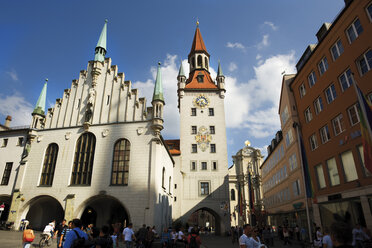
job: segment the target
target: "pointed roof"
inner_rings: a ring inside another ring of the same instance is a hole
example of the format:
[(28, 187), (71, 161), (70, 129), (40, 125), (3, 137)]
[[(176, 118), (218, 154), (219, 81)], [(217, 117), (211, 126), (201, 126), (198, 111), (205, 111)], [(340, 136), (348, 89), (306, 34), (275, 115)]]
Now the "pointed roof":
[(45, 116), (45, 105), (46, 101), (47, 83), (48, 79), (44, 80), (46, 81), (44, 85), (40, 95), (37, 102), (34, 110), (32, 114), (37, 114)]
[(189, 57), (196, 52), (203, 52), (207, 54), (209, 57), (209, 53), (208, 53), (202, 37), (199, 27), (198, 23), (197, 22), (197, 26), (194, 37), (191, 50), (189, 54)]
[(220, 61), (218, 61), (218, 69), (217, 76), (224, 76), (221, 68)]
[(158, 62), (157, 76), (156, 77), (155, 86), (153, 96), (152, 102), (156, 100), (163, 101), (164, 103), (163, 90), (162, 84), (161, 69), (161, 64), (162, 63)]
[(181, 62), (179, 71), (178, 76), (185, 76), (185, 74), (183, 69), (182, 60)]
[[(204, 70), (195, 70), (191, 72), (190, 73), (189, 77), (186, 83), (185, 89), (195, 89), (214, 90), (218, 90), (218, 88), (213, 81), (210, 75), (210, 73)], [(203, 79), (201, 83), (198, 79), (198, 77), (202, 77)]]
[[(94, 61), (99, 61), (103, 62), (104, 61), (104, 57), (106, 53), (107, 49), (106, 50), (107, 36), (107, 24), (108, 20), (106, 19), (98, 41), (95, 50), (95, 56)], [(102, 49), (98, 49), (101, 48), (103, 48)], [(101, 50), (103, 49), (103, 51)]]

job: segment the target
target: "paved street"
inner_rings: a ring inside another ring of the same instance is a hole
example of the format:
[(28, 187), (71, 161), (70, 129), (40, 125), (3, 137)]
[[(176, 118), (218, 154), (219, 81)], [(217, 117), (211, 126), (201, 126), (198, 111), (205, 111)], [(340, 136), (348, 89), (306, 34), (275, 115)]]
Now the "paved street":
[[(0, 231), (0, 248), (22, 248), (22, 232), (6, 231)], [(207, 236), (202, 236), (202, 243), (205, 248), (238, 248), (238, 244), (232, 245), (230, 237), (222, 237), (211, 235)], [(36, 233), (36, 237), (32, 247), (38, 247), (38, 242), (40, 237), (40, 233)], [(276, 240), (274, 248), (283, 248), (282, 241)], [(302, 247), (298, 244), (294, 243), (290, 246), (286, 246), (291, 248)], [(55, 239), (51, 247), (56, 247)]]

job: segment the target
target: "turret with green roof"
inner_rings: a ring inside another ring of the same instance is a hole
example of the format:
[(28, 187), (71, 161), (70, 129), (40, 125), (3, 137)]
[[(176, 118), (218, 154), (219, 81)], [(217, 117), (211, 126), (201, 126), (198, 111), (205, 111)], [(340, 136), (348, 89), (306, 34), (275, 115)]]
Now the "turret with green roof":
[(48, 79), (46, 79), (42, 90), (37, 102), (34, 110), (32, 114), (33, 115), (38, 115), (45, 116), (45, 105), (46, 101), (47, 83)]
[(159, 61), (158, 63), (157, 75), (156, 78), (155, 85), (152, 102), (157, 101), (162, 101), (164, 105), (165, 104), (164, 101), (163, 90), (162, 83), (161, 70), (161, 66), (160, 68), (161, 63)]
[(100, 36), (95, 49), (95, 56), (94, 61), (97, 61), (104, 62), (106, 52), (107, 52), (106, 48), (107, 36), (107, 24), (108, 20), (106, 19)]
[(218, 68), (217, 77), (222, 76), (224, 76), (221, 68), (220, 61), (218, 61)]

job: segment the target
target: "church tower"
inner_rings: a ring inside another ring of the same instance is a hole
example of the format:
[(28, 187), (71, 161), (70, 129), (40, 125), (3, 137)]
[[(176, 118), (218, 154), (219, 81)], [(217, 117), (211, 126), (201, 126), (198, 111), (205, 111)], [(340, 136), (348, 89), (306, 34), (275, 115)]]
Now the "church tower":
[(216, 232), (223, 234), (225, 230), (230, 225), (228, 207), (228, 172), (227, 149), (224, 105), (225, 87), (224, 78), (220, 64), (216, 80), (213, 80), (210, 74), (210, 55), (207, 50), (199, 28), (199, 23), (197, 23), (191, 50), (188, 56), (188, 60), (190, 71), (187, 80), (181, 63), (178, 78), (178, 98), (180, 117), (180, 146), (181, 154), (180, 165), (183, 181), (183, 192), (181, 198), (182, 204), (180, 212), (186, 223), (191, 215), (194, 217), (196, 213), (202, 211), (198, 216), (206, 216), (205, 213), (208, 212), (211, 218), (215, 220), (215, 225), (210, 220), (210, 225), (214, 225)]
[(163, 116), (163, 109), (165, 104), (164, 100), (162, 82), (161, 73), (160, 62), (158, 62), (158, 66), (157, 73), (154, 90), (152, 101), (153, 111), (152, 128), (154, 131), (156, 136), (160, 136), (160, 132), (163, 128), (163, 121), (164, 123)]

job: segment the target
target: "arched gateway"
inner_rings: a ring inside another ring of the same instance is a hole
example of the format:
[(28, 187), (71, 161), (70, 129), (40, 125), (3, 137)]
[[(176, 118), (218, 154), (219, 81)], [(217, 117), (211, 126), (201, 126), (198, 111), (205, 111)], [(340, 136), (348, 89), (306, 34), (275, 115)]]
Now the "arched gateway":
[(221, 225), (223, 225), (222, 221), (221, 223), (221, 218), (218, 213), (211, 209), (206, 207), (202, 207), (193, 212), (189, 215), (188, 214), (187, 222), (190, 226), (192, 225), (196, 225), (202, 228), (211, 228), (214, 232), (217, 235), (221, 235)]

